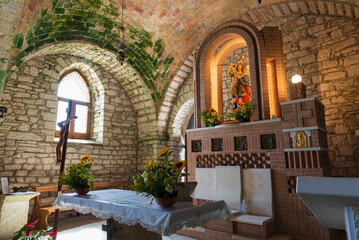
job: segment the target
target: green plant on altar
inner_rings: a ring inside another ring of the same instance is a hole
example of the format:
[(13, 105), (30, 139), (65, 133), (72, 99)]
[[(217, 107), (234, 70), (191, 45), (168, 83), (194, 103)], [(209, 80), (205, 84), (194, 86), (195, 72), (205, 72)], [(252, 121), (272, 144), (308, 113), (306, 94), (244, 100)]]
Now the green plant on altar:
[(93, 183), (94, 177), (89, 171), (94, 164), (91, 160), (90, 162), (91, 155), (88, 155), (81, 158), (79, 163), (68, 166), (66, 170), (66, 173), (61, 173), (59, 179), (59, 183), (63, 185), (68, 185), (69, 189), (84, 188), (88, 187), (90, 183), (92, 190), (93, 188)]
[(252, 102), (251, 101), (244, 103), (240, 103), (237, 109), (235, 110), (234, 110), (233, 114), (236, 120), (239, 120), (239, 122), (250, 122), (252, 117)]
[(151, 204), (154, 198), (164, 198), (177, 196), (177, 192), (176, 190), (178, 186), (184, 186), (184, 183), (179, 182), (180, 178), (184, 176), (188, 176), (190, 174), (182, 173), (182, 171), (186, 164), (186, 160), (179, 161), (175, 161), (169, 158), (172, 153), (168, 147), (166, 147), (157, 154), (157, 158), (156, 160), (152, 158), (147, 165), (144, 166), (144, 172), (141, 174), (136, 174), (133, 176), (134, 184), (130, 187), (137, 192), (137, 194), (141, 193), (145, 196), (152, 199)]
[(52, 229), (50, 226), (45, 229), (40, 229), (42, 230), (35, 231), (35, 226), (38, 221), (37, 219), (35, 222), (26, 224), (18, 231), (14, 233), (16, 235), (11, 239), (14, 240), (41, 240), (39, 239), (46, 240), (52, 240), (57, 234), (57, 232), (55, 232), (48, 234), (46, 233)]
[(218, 114), (216, 110), (213, 108), (209, 109), (211, 110), (203, 109), (200, 113), (202, 122), (208, 127), (209, 126), (215, 126), (221, 124), (223, 119), (223, 116)]
[(235, 118), (234, 113), (227, 113), (224, 117), (225, 120), (236, 120), (236, 116)]

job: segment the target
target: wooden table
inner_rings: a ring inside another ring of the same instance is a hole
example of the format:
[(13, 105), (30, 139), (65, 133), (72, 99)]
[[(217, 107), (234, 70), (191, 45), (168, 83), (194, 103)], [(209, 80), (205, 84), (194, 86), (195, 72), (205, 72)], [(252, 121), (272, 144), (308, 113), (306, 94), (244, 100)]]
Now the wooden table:
[(230, 210), (224, 201), (216, 201), (196, 206), (193, 205), (192, 201), (179, 201), (174, 206), (165, 208), (158, 206), (154, 201), (151, 205), (151, 200), (139, 195), (132, 191), (110, 189), (112, 190), (107, 190), (91, 191), (88, 195), (80, 196), (74, 193), (68, 194), (61, 194), (55, 201), (53, 207), (69, 210), (74, 209), (82, 214), (90, 213), (100, 218), (109, 220), (107, 225), (103, 228), (108, 232), (108, 239), (157, 239), (161, 239), (162, 235), (167, 236), (175, 233), (185, 227), (193, 227), (201, 226), (211, 221), (229, 218), (231, 217)]

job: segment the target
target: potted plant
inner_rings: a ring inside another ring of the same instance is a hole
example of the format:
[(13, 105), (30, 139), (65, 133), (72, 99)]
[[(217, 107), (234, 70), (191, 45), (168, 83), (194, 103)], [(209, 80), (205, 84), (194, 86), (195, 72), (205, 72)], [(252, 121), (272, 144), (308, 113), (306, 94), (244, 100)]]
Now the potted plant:
[(158, 204), (166, 207), (175, 204), (177, 196), (177, 192), (176, 190), (178, 186), (185, 185), (179, 181), (182, 176), (189, 176), (185, 173), (181, 173), (186, 164), (186, 160), (178, 161), (170, 160), (169, 158), (172, 153), (168, 147), (166, 147), (157, 154), (157, 159), (151, 159), (148, 164), (144, 166), (144, 170), (142, 174), (137, 174), (133, 176), (134, 182), (132, 189), (136, 191), (138, 194), (141, 193), (147, 197), (152, 198), (151, 204), (154, 198)]
[(51, 234), (45, 234), (53, 228), (51, 227), (47, 227), (46, 229), (42, 229), (38, 231), (35, 231), (35, 226), (38, 221), (37, 219), (35, 222), (26, 224), (18, 231), (14, 233), (15, 235), (12, 240), (38, 240), (42, 239), (51, 240), (56, 237), (57, 233), (58, 232), (49, 233)]
[(239, 120), (239, 122), (250, 122), (252, 117), (252, 102), (250, 101), (248, 102), (239, 104), (239, 107), (235, 110), (234, 110), (233, 114), (236, 120)]
[(218, 125), (222, 123), (223, 116), (218, 114), (216, 110), (213, 108), (209, 109), (211, 110), (203, 109), (200, 114), (202, 122), (206, 125), (206, 127), (210, 126), (214, 126)]
[(75, 189), (75, 190), (79, 195), (83, 195), (88, 193), (90, 189), (90, 184), (92, 189), (93, 189), (93, 182), (94, 178), (92, 174), (91, 175), (89, 171), (94, 164), (91, 160), (90, 162), (91, 155), (88, 155), (81, 158), (79, 163), (75, 164), (73, 164), (67, 167), (66, 172), (61, 173), (59, 179), (60, 184), (67, 185), (68, 185), (69, 189)]

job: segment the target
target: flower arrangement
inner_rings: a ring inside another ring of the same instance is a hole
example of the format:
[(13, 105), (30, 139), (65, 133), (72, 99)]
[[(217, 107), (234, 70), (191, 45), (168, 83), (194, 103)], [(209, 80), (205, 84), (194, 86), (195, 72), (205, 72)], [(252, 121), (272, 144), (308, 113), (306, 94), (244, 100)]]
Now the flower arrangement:
[(237, 109), (233, 112), (235, 119), (240, 121), (241, 122), (247, 122), (251, 121), (252, 113), (252, 103), (250, 100), (249, 102), (243, 103), (241, 103)]
[(69, 187), (69, 189), (82, 188), (88, 187), (90, 182), (90, 184), (92, 189), (93, 189), (93, 182), (94, 178), (92, 174), (89, 173), (89, 171), (94, 164), (91, 160), (90, 162), (91, 155), (88, 155), (81, 158), (79, 163), (68, 166), (65, 174), (64, 172), (60, 174), (59, 181), (61, 184), (70, 186)]
[[(54, 232), (47, 235), (46, 232), (50, 231), (53, 228), (51, 227), (47, 227), (46, 229), (42, 229), (38, 231), (35, 231), (35, 226), (38, 221), (37, 219), (35, 222), (26, 224), (18, 231), (14, 233), (15, 235), (12, 240), (19, 240), (17, 239), (24, 240), (38, 240), (42, 239), (51, 240), (57, 235), (57, 232)], [(43, 235), (46, 234), (45, 236)]]
[(200, 114), (201, 114), (201, 119), (204, 124), (208, 127), (209, 126), (214, 126), (218, 125), (222, 123), (223, 116), (218, 114), (216, 110), (213, 108), (209, 109), (211, 110), (204, 109), (202, 110)]
[(180, 182), (179, 183), (180, 177), (189, 175), (185, 173), (181, 173), (186, 164), (186, 160), (178, 161), (170, 160), (169, 158), (172, 153), (169, 147), (166, 147), (157, 154), (157, 159), (151, 159), (148, 164), (144, 166), (144, 172), (141, 174), (137, 174), (133, 176), (134, 182), (132, 189), (138, 193), (142, 193), (148, 198), (152, 197), (151, 204), (154, 198), (165, 198), (177, 196), (176, 187), (184, 184)]

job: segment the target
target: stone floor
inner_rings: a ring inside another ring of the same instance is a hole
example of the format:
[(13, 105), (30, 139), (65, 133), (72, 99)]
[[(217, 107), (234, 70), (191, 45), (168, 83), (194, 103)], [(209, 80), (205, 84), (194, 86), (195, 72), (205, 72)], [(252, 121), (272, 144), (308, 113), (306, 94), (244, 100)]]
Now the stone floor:
[[(106, 240), (106, 233), (102, 229), (102, 224), (107, 223), (103, 219), (99, 219), (89, 214), (90, 215), (86, 215), (74, 216), (75, 215), (60, 216), (60, 219), (58, 229), (58, 235), (57, 240)], [(163, 237), (163, 240), (197, 240), (195, 239), (186, 237), (174, 234), (168, 237)], [(276, 234), (265, 240), (291, 240), (291, 237), (278, 234)], [(234, 234), (232, 237), (233, 240), (262, 240), (240, 236)], [(49, 223), (52, 227), (54, 218), (49, 218)]]
[[(106, 222), (91, 215), (72, 216), (66, 215), (68, 216), (60, 216), (60, 219), (58, 227), (58, 235), (57, 240), (106, 240), (106, 232), (102, 231), (102, 224), (106, 224)], [(163, 237), (163, 240), (195, 240), (195, 239), (182, 236), (175, 234), (169, 237)], [(49, 217), (49, 225), (53, 226), (54, 219)]]

